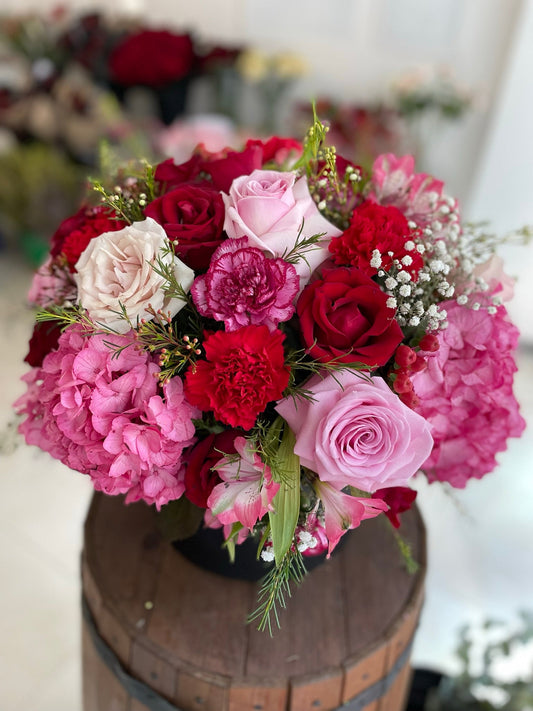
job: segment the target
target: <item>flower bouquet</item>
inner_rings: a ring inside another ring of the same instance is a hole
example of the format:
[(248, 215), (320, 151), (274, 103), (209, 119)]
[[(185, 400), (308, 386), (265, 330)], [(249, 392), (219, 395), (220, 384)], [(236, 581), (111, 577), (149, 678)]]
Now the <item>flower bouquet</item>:
[(100, 204), (87, 203), (52, 236), (50, 256), (34, 277), (29, 300), (40, 307), (28, 355), (27, 391), (16, 403), (25, 439), (90, 478), (96, 490), (125, 497), (126, 503), (143, 500), (173, 522), (177, 538), (190, 534), (199, 526), (222, 529), (227, 552), (234, 557), (244, 539), (255, 538), (258, 556), (270, 564), (257, 613), (260, 627), (266, 627), (291, 578), (299, 581), (313, 555), (331, 555), (343, 535), (366, 520), (384, 514), (398, 527), (398, 515), (412, 504), (416, 493), (408, 485), (417, 472), (459, 488), (491, 471), (509, 436), (519, 436), (524, 427), (512, 389), (518, 333), (502, 304), (513, 290), (493, 252), (497, 239), (461, 223), (457, 201), (445, 194), (441, 181), (415, 171), (412, 157), (379, 156), (368, 174), (324, 145), (327, 130), (316, 117), (303, 145), (291, 139), (249, 140), (243, 150), (212, 154), (199, 147), (187, 162), (177, 165), (171, 160), (122, 171), (107, 182), (92, 182)]

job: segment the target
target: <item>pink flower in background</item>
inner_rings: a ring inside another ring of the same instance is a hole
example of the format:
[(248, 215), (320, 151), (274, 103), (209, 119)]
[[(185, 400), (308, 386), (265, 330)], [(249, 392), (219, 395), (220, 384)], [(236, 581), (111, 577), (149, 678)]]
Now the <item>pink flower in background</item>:
[(358, 527), (363, 520), (375, 517), (381, 513), (387, 511), (388, 507), (384, 501), (378, 499), (352, 496), (339, 490), (332, 485), (321, 481), (318, 479), (314, 481), (314, 489), (322, 502), (324, 509), (324, 527), (328, 542), (328, 559), (341, 537), (348, 530)]
[(286, 420), (296, 436), (295, 452), (300, 458), (301, 464), (316, 472), (321, 480), (339, 487), (350, 485), (367, 492), (386, 487), (403, 485), (415, 474), (431, 452), (433, 442), (428, 425), (424, 419), (401, 402), (380, 377), (373, 377), (370, 382), (352, 371), (344, 370), (332, 374), (314, 376), (304, 385), (314, 400), (287, 397), (277, 403), (276, 410)]
[(224, 321), (226, 331), (233, 331), (245, 325), (267, 325), (271, 331), (275, 329), (279, 322), (288, 320), (293, 314), (295, 309), (293, 302), (299, 288), (299, 278), (293, 266), (282, 259), (268, 259), (261, 250), (247, 246), (247, 240), (243, 239), (227, 240), (214, 252), (207, 274), (197, 277), (191, 288), (191, 293), (200, 314), (211, 317), (219, 321)]
[(503, 266), (503, 259), (496, 255), (492, 255), (487, 261), (477, 266), (473, 272), (473, 276), (484, 280), (488, 287), (486, 294), (491, 298), (495, 296), (500, 298), (502, 303), (506, 303), (512, 300), (514, 293), (515, 280), (504, 272)]
[(497, 466), (495, 454), (506, 449), (508, 437), (518, 437), (525, 428), (525, 423), (519, 412), (519, 407), (512, 390), (513, 375), (517, 368), (513, 356), (518, 340), (518, 330), (510, 321), (503, 305), (492, 316), (484, 308), (477, 311), (459, 305), (455, 302), (444, 302), (443, 306), (447, 312), (448, 328), (439, 334), (440, 347), (436, 352), (423, 354), (428, 364), (426, 371), (412, 374), (412, 381), (420, 402), (417, 410), (430, 424), (435, 446), (423, 468), (430, 481), (445, 481), (462, 489), (470, 478), (481, 478)]
[(207, 502), (208, 507), (223, 525), (239, 522), (251, 529), (272, 507), (272, 502), (279, 488), (279, 483), (273, 482), (270, 470), (253, 449), (251, 444), (243, 437), (237, 437), (234, 442), (235, 449), (239, 456), (226, 457), (218, 462), (214, 467), (222, 480), (221, 484), (216, 485), (210, 495)]
[(308, 281), (312, 272), (329, 256), (328, 247), (329, 239), (342, 233), (321, 215), (309, 192), (306, 177), (298, 178), (294, 172), (284, 172), (265, 170), (254, 170), (251, 174), (242, 176), (234, 180), (229, 190), (229, 195), (222, 195), (227, 209), (224, 227), (230, 238), (247, 237), (249, 245), (257, 248), (272, 256), (279, 257), (293, 249), (303, 222), (302, 238), (324, 233), (321, 243), (306, 253), (307, 261), (300, 259), (295, 266), (303, 285)]
[[(181, 379), (176, 379), (164, 386), (162, 396), (154, 376), (160, 370), (150, 355), (134, 348), (132, 335), (111, 337), (89, 336), (78, 326), (70, 326), (60, 337), (57, 350), (50, 353), (44, 358), (42, 367), (33, 369), (25, 378), (29, 391), (16, 402), (18, 412), (26, 416), (19, 429), (29, 444), (35, 444), (71, 468), (90, 475), (96, 489), (111, 494), (127, 494), (127, 501), (142, 499), (158, 507), (170, 500), (181, 496), (184, 490), (181, 456), (184, 448), (194, 444), (195, 429), (191, 419), (199, 414), (184, 398)], [(125, 347), (117, 354), (105, 344), (110, 340), (118, 347)]]

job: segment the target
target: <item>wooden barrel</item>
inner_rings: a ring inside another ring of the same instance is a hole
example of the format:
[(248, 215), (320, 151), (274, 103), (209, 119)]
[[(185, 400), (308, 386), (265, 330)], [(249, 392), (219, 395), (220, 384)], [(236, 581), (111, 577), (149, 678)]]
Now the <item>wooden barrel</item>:
[(425, 531), (419, 514), (415, 509), (403, 516), (402, 534), (410, 543), (421, 568), (415, 576), (407, 573), (385, 517), (367, 521), (352, 534), (340, 553), (310, 573), (294, 593), (280, 616), (281, 628), (270, 637), (244, 622), (256, 602), (257, 583), (227, 579), (193, 565), (158, 535), (152, 511), (142, 503), (126, 506), (120, 498), (95, 495), (86, 520), (82, 569), (84, 600), (83, 649), (83, 711), (326, 711), (342, 707), (344, 711), (399, 711), (404, 708), (410, 677), (409, 654), (422, 603), (425, 566)]

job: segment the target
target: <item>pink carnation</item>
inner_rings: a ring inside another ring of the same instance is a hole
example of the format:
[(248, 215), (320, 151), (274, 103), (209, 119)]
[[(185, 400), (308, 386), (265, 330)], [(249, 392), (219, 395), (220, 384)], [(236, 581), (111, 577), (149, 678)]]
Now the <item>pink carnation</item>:
[(175, 378), (160, 391), (155, 376), (159, 369), (152, 357), (134, 348), (132, 334), (114, 337), (113, 344), (124, 348), (116, 355), (106, 343), (109, 337), (85, 335), (81, 327), (74, 326), (67, 329), (59, 339), (58, 348), (45, 357), (41, 368), (36, 368), (24, 377), (29, 391), (15, 403), (19, 413), (27, 416), (19, 428), (29, 444), (35, 444), (71, 468), (90, 475), (96, 489), (109, 494), (127, 494), (127, 501), (142, 499), (159, 507), (172, 499), (178, 498), (184, 492), (182, 450), (194, 442), (194, 426), (191, 419), (199, 413), (185, 401), (181, 379)]
[(426, 371), (412, 374), (412, 381), (420, 402), (417, 409), (430, 423), (435, 445), (423, 468), (430, 481), (445, 481), (462, 489), (470, 478), (481, 478), (497, 466), (495, 454), (506, 449), (508, 437), (519, 437), (525, 426), (512, 390), (513, 378), (516, 367), (513, 355), (518, 339), (518, 330), (510, 321), (504, 307), (499, 307), (493, 316), (484, 309), (476, 311), (448, 301), (442, 305), (447, 311), (449, 326), (439, 334), (440, 348), (436, 352), (423, 354), (428, 364)]
[(281, 258), (267, 258), (261, 250), (247, 246), (247, 238), (226, 240), (213, 254), (210, 266), (206, 274), (199, 277), (194, 281), (191, 291), (196, 306), (201, 314), (224, 322), (227, 331), (234, 331), (243, 326), (252, 325), (267, 325), (271, 331), (275, 329), (279, 322), (288, 320), (294, 313), (293, 300), (299, 289), (299, 278), (294, 267)]
[(77, 294), (77, 288), (66, 265), (60, 265), (58, 261), (49, 256), (45, 263), (34, 274), (30, 290), (28, 294), (28, 303), (45, 308), (54, 305), (63, 305), (68, 302), (75, 302)]

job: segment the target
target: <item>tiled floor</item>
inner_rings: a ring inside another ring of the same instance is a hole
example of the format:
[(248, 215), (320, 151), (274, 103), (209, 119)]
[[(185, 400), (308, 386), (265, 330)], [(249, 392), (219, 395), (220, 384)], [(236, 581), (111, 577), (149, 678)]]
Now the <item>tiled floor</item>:
[[(79, 555), (81, 547), (82, 523), (91, 493), (88, 479), (68, 470), (38, 450), (22, 446), (10, 454), (0, 456), (0, 568), (2, 577), (0, 600), (0, 711), (81, 711), (79, 631)], [(471, 482), (467, 489), (448, 495), (443, 489), (418, 482), (419, 502), (427, 524), (429, 544), (429, 565), (426, 602), (414, 650), (414, 664), (453, 669), (452, 651), (458, 626), (491, 615), (511, 619), (520, 607), (533, 607), (533, 477), (530, 470), (533, 457), (533, 350), (520, 352), (516, 391), (530, 428), (521, 440), (511, 441), (509, 449), (501, 456), (498, 470), (481, 481)], [(26, 370), (22, 362), (33, 316), (23, 306), (31, 270), (0, 252), (0, 431), (10, 418), (10, 404), (23, 390), (18, 378)]]

